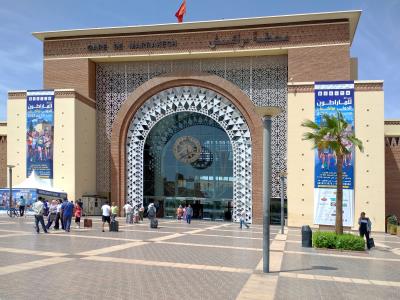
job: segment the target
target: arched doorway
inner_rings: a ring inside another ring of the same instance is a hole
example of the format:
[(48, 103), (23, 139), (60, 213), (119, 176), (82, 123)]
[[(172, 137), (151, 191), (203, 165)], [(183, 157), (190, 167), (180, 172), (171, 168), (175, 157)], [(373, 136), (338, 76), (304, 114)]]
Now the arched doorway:
[[(241, 113), (230, 100), (212, 90), (196, 86), (176, 86), (162, 91), (152, 96), (140, 107), (131, 120), (127, 131), (126, 144), (126, 199), (137, 204), (143, 204), (146, 195), (144, 188), (148, 186), (154, 200), (166, 201), (166, 196), (168, 188), (168, 183), (164, 182), (162, 159), (158, 162), (160, 166), (146, 165), (151, 163), (150, 155), (153, 155), (156, 159), (157, 145), (152, 145), (153, 138), (148, 136), (152, 132), (161, 134), (163, 130), (169, 130), (175, 126), (184, 126), (186, 117), (193, 123), (199, 120), (198, 115), (203, 115), (203, 125), (196, 125), (190, 126), (182, 131), (192, 131), (191, 135), (175, 136), (173, 145), (167, 141), (167, 148), (162, 148), (171, 159), (168, 163), (175, 164), (175, 171), (187, 169), (185, 174), (193, 173), (201, 176), (201, 172), (194, 171), (204, 163), (207, 153), (212, 142), (224, 143), (228, 141), (229, 149), (224, 151), (232, 157), (232, 173), (217, 186), (224, 188), (226, 193), (216, 197), (213, 191), (213, 197), (202, 197), (205, 205), (207, 199), (213, 199), (210, 205), (214, 208), (212, 217), (219, 220), (217, 210), (224, 210), (223, 219), (231, 219), (225, 217), (225, 211), (231, 208), (233, 221), (238, 221), (240, 213), (245, 209), (247, 221), (252, 222), (252, 148), (250, 131), (245, 119)], [(174, 201), (187, 191), (179, 191), (179, 185), (185, 184), (185, 189), (195, 183), (214, 184), (219, 174), (214, 174), (211, 181), (186, 177), (178, 172), (170, 175), (176, 177), (173, 181), (174, 187), (178, 189), (168, 201)], [(149, 171), (153, 168), (158, 173), (153, 184), (146, 185), (145, 181), (146, 177), (145, 170)], [(213, 138), (200, 137), (202, 134), (196, 126), (205, 126), (203, 133), (207, 134), (216, 133), (218, 129), (224, 134)], [(224, 201), (223, 195), (229, 195), (229, 184), (232, 185), (232, 198)], [(223, 155), (223, 150), (215, 148), (216, 154), (220, 159)], [(202, 205), (201, 200), (185, 198), (184, 201), (200, 201), (195, 204)], [(202, 189), (193, 187), (192, 192)], [(220, 208), (221, 203), (227, 208)], [(173, 147), (177, 148), (174, 155)], [(180, 153), (184, 151), (194, 153)], [(146, 153), (146, 142), (148, 147)], [(203, 145), (199, 140), (203, 140)]]
[(175, 217), (176, 210), (179, 206), (192, 205), (194, 212), (193, 218), (213, 220), (231, 220), (233, 209), (233, 154), (232, 145), (228, 135), (218, 123), (208, 116), (193, 112), (179, 112), (165, 117), (156, 124), (148, 134), (144, 148), (144, 206), (153, 201), (158, 209), (159, 217)]

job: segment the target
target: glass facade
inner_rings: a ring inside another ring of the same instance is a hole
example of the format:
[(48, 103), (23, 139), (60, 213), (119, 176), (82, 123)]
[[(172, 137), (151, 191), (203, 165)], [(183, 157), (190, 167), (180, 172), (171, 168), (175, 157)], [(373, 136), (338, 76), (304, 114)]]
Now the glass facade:
[(230, 220), (232, 211), (233, 187), (233, 155), (231, 143), (227, 134), (219, 124), (207, 116), (198, 113), (188, 112), (180, 112), (168, 116), (159, 121), (152, 129), (146, 140), (144, 155), (144, 206), (153, 200), (158, 208), (158, 217), (175, 217), (177, 209), (180, 205), (184, 206), (190, 204), (194, 211), (194, 218), (217, 220)]

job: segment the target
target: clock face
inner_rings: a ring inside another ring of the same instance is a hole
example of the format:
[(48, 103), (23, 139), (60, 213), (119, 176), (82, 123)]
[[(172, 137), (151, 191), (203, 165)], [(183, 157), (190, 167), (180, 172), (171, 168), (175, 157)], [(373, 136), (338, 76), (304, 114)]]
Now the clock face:
[(173, 147), (173, 152), (176, 159), (182, 162), (187, 164), (191, 163), (195, 161), (200, 157), (201, 151), (201, 145), (199, 140), (190, 136), (184, 136), (177, 139)]
[(207, 148), (206, 147), (202, 147), (201, 153), (199, 158), (195, 161), (191, 163), (192, 167), (196, 168), (197, 169), (205, 169), (211, 166), (213, 162), (213, 155), (211, 151)]

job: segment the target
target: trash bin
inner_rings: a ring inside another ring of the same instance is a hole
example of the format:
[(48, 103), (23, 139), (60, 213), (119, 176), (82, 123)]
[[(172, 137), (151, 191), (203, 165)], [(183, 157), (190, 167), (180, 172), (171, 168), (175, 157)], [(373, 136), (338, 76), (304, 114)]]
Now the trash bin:
[(302, 239), (302, 247), (312, 247), (312, 231), (310, 227), (311, 226), (305, 225), (301, 227)]

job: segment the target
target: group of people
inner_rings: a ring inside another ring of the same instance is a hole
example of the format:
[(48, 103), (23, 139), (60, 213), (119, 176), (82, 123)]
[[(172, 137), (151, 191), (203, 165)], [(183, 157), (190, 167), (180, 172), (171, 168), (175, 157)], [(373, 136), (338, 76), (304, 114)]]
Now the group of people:
[[(80, 228), (80, 220), (82, 216), (83, 204), (80, 200), (75, 203), (75, 205), (73, 201), (68, 201), (68, 199), (54, 199), (50, 201), (45, 200), (41, 197), (38, 197), (37, 201), (33, 203), (32, 208), (34, 213), (35, 221), (35, 228), (37, 233), (40, 233), (39, 223), (40, 223), (44, 232), (47, 233), (54, 221), (54, 230), (60, 230), (60, 222), (61, 224), (61, 229), (66, 232), (70, 232), (72, 218), (75, 217), (76, 228)], [(44, 217), (47, 217), (47, 224), (45, 225)]]
[(141, 204), (139, 205), (133, 205), (133, 203), (131, 202), (127, 202), (124, 206), (123, 208), (125, 213), (126, 221), (127, 224), (138, 223), (139, 221), (143, 221), (144, 215), (144, 208)]
[(193, 216), (193, 209), (190, 204), (188, 206), (182, 207), (182, 205), (180, 205), (178, 206), (176, 214), (177, 214), (177, 218), (180, 222), (182, 219), (185, 220), (189, 225), (191, 222), (191, 220)]

